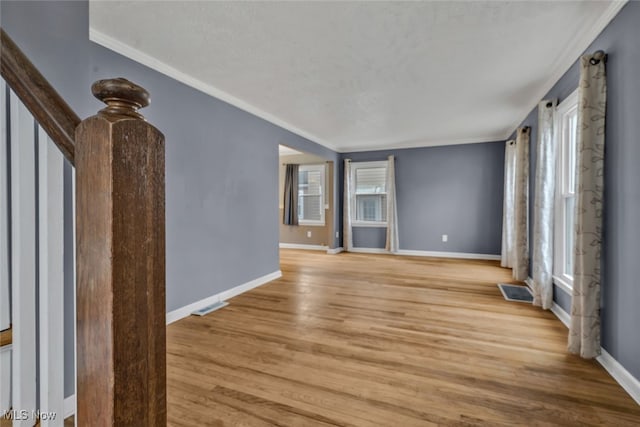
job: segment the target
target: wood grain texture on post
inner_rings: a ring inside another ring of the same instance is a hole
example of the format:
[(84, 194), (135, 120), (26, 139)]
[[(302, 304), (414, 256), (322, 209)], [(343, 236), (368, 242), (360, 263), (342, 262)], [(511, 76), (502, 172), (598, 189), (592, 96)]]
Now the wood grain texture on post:
[(149, 104), (149, 95), (146, 90), (124, 79), (99, 80), (92, 87), (93, 94), (108, 105), (97, 114), (83, 121), (76, 130), (77, 288), (77, 341), (78, 361), (77, 419), (80, 426), (166, 426), (165, 246), (165, 187), (164, 136), (137, 111)]

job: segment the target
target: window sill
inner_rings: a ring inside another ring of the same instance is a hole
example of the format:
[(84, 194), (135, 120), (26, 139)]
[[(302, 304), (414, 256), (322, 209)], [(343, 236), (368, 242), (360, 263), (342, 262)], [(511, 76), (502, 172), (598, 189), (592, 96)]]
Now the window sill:
[(299, 221), (298, 224), (298, 226), (305, 226), (320, 227), (324, 227), (326, 223), (322, 222), (315, 222)]
[(573, 289), (572, 283), (567, 281), (567, 280), (555, 275), (553, 277), (553, 283), (565, 292), (570, 295), (572, 295), (572, 287)]
[(382, 228), (386, 228), (388, 223), (384, 222), (352, 222), (352, 227), (367, 227)]

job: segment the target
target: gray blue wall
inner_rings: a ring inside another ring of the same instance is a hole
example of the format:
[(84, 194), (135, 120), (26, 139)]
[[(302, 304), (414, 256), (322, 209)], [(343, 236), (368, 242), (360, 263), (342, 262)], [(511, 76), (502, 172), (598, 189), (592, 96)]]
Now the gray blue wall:
[[(638, 261), (640, 257), (640, 72), (640, 1), (627, 4), (586, 51), (591, 52), (601, 49), (608, 53), (607, 72), (608, 93), (605, 159), (605, 191), (602, 270), (602, 346), (636, 378), (640, 380), (640, 309), (640, 281), (638, 277)], [(579, 70), (577, 61), (546, 95), (545, 99), (558, 98), (561, 102), (576, 89), (579, 81)], [(535, 150), (536, 145), (537, 111), (533, 110), (521, 125), (532, 126), (531, 171), (535, 170), (536, 161)], [(555, 301), (569, 313), (571, 299), (562, 289), (554, 287)], [(535, 193), (533, 174), (531, 180), (532, 198)]]
[[(284, 144), (337, 162), (338, 154), (206, 95), (88, 41), (88, 6), (86, 2), (1, 2), (1, 24), (81, 117), (92, 116), (101, 106), (91, 97), (89, 87), (95, 79), (124, 76), (146, 87), (152, 93), (152, 105), (143, 113), (166, 134), (167, 142), (167, 307), (169, 311), (278, 269), (277, 144)], [(636, 377), (640, 378), (640, 341), (636, 326), (640, 324), (640, 287), (635, 266), (640, 252), (640, 155), (640, 78), (640, 2), (630, 2), (587, 51), (602, 49), (608, 52), (609, 98), (607, 121), (606, 195), (603, 266), (603, 346)], [(383, 160), (387, 154), (396, 154), (401, 249), (499, 254), (502, 204), (503, 143), (494, 143), (348, 154), (354, 161)], [(578, 70), (575, 64), (546, 96), (563, 99), (577, 87)], [(381, 246), (379, 231), (364, 232), (356, 240)], [(337, 167), (334, 194), (342, 201), (342, 167)], [(532, 138), (535, 142), (536, 111), (522, 123), (532, 126)], [(441, 243), (441, 234), (449, 234), (449, 244)], [(535, 145), (532, 141), (532, 170), (535, 165)], [(335, 210), (336, 223), (341, 224), (340, 208)], [(67, 394), (73, 393), (73, 384), (68, 381)], [(68, 300), (66, 314), (73, 313)], [(261, 215), (251, 214), (255, 208)]]
[[(170, 311), (275, 271), (279, 269), (278, 240), (278, 143), (337, 162), (339, 156), (332, 151), (187, 86), (93, 43), (88, 40), (88, 2), (3, 2), (1, 6), (1, 25), (82, 119), (95, 114), (102, 106), (90, 93), (90, 84), (97, 79), (123, 76), (145, 87), (151, 94), (152, 104), (142, 113), (166, 135), (167, 310)], [(67, 333), (72, 332), (73, 300), (68, 299), (65, 305)], [(72, 291), (72, 268), (67, 258), (67, 290)], [(73, 394), (73, 379), (67, 376), (66, 395)], [(66, 354), (73, 355), (73, 341), (66, 341)], [(71, 228), (67, 227), (67, 248), (71, 248)], [(67, 169), (67, 196), (70, 191), (70, 169)], [(71, 212), (71, 198), (66, 196), (67, 213)], [(73, 366), (73, 359), (67, 359), (68, 368)]]
[[(500, 254), (501, 244), (504, 160), (504, 141), (472, 144), (380, 151), (346, 153), (341, 155), (342, 159), (349, 158), (354, 162), (386, 160), (388, 155), (396, 155), (396, 181), (399, 239), (400, 249), (411, 250), (489, 254)], [(364, 228), (354, 227), (353, 235), (355, 247), (384, 248), (386, 228)], [(448, 242), (442, 242), (442, 234), (448, 234)]]

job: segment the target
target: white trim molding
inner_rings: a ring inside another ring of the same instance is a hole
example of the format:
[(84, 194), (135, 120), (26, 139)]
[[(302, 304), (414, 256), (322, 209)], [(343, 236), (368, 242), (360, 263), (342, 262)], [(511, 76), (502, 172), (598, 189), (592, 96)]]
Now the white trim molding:
[(213, 97), (223, 101), (305, 138), (324, 146), (332, 150), (336, 151), (336, 146), (277, 117), (253, 105), (230, 94), (187, 74), (135, 48), (97, 30), (89, 28), (89, 39), (93, 42), (122, 55), (137, 62)]
[[(601, 348), (601, 355), (596, 358), (596, 359), (601, 365), (624, 390), (640, 405), (640, 381), (637, 379), (603, 348)], [(551, 310), (566, 327), (569, 328), (570, 316), (562, 307), (554, 303)]]
[[(490, 260), (500, 260), (500, 255), (470, 253), (452, 252), (431, 251), (413, 250), (406, 250), (402, 249), (392, 255), (406, 256), (429, 257), (463, 259)], [(355, 247), (348, 252), (357, 253), (382, 254), (392, 254), (392, 253), (383, 248), (373, 248)]]
[(397, 255), (408, 256), (434, 257), (443, 258), (467, 259), (488, 260), (501, 260), (501, 255), (485, 254), (472, 253), (452, 252), (433, 251), (411, 250), (406, 250), (402, 249), (398, 251)]
[(75, 415), (76, 411), (76, 394), (72, 394), (74, 395), (69, 396), (64, 399), (64, 405), (63, 403), (64, 411), (64, 417), (65, 419), (69, 417), (70, 416)]
[(611, 1), (605, 12), (601, 14), (597, 21), (586, 28), (582, 31), (576, 31), (575, 37), (567, 42), (563, 53), (550, 62), (550, 71), (549, 76), (545, 83), (537, 93), (532, 98), (531, 106), (527, 110), (525, 116), (508, 127), (509, 132), (500, 139), (507, 139), (513, 134), (513, 130), (525, 120), (530, 111), (534, 109), (540, 101), (553, 87), (582, 54), (609, 24), (626, 4), (628, 0)]
[(525, 285), (528, 287), (532, 294), (533, 296), (533, 280), (529, 275), (524, 281)]
[(550, 310), (554, 314), (555, 314), (558, 319), (568, 328), (569, 328), (570, 322), (570, 315), (560, 306), (556, 303), (554, 302)]
[(434, 139), (422, 139), (401, 141), (391, 140), (377, 141), (356, 147), (342, 146), (337, 146), (336, 152), (341, 153), (364, 152), (373, 151), (388, 151), (391, 149), (395, 150), (412, 148), (435, 147), (442, 146), (461, 145), (483, 143), (501, 141), (507, 139), (497, 132), (492, 135), (484, 135), (476, 137), (468, 138)]
[(566, 281), (559, 277), (554, 275), (553, 278), (553, 284), (564, 292), (570, 296), (572, 295), (572, 288)]
[(601, 350), (601, 355), (596, 359), (629, 395), (640, 405), (640, 381), (637, 379), (603, 348)]
[(389, 254), (391, 253), (382, 248), (371, 248), (355, 247), (350, 250), (347, 252), (356, 253), (379, 254)]
[(336, 254), (340, 253), (344, 251), (344, 248), (342, 247), (338, 247), (336, 248), (331, 248), (327, 249), (327, 254)]
[(322, 245), (315, 245), (299, 244), (283, 243), (279, 243), (279, 248), (282, 249), (291, 249), (312, 250), (316, 250), (323, 251), (328, 250), (328, 246)]
[(211, 296), (187, 305), (167, 313), (166, 320), (167, 325), (189, 316), (191, 313), (209, 305), (229, 299), (245, 292), (282, 277), (282, 272), (279, 270), (260, 277), (248, 282)]
[[(263, 276), (225, 291), (219, 293), (167, 313), (166, 320), (167, 325), (189, 316), (192, 312), (214, 303), (226, 300), (255, 288), (281, 277), (283, 273), (279, 270)], [(76, 395), (74, 394), (64, 399), (64, 417), (66, 418), (75, 414), (76, 406)]]
[(378, 141), (357, 147), (339, 146), (335, 144), (299, 128), (283, 120), (264, 110), (183, 72), (160, 60), (93, 28), (89, 28), (89, 39), (93, 42), (135, 61), (204, 93), (225, 102), (312, 141), (339, 153), (385, 150), (389, 150), (389, 144), (393, 144), (393, 149), (413, 148), (465, 144), (491, 142), (502, 140), (501, 135), (485, 135), (472, 138), (438, 140), (430, 139), (422, 139), (402, 141)]
[[(620, 0), (618, 1), (612, 1), (607, 9), (587, 31), (576, 34), (574, 38), (565, 44), (565, 50), (555, 61), (551, 62), (551, 69), (549, 77), (538, 93), (531, 98), (531, 106), (527, 111), (532, 111), (558, 81), (576, 61), (589, 46), (611, 22), (627, 3), (628, 0)], [(513, 129), (525, 120), (529, 112), (524, 117), (509, 128)], [(510, 130), (502, 139), (508, 139), (513, 134), (513, 130)]]

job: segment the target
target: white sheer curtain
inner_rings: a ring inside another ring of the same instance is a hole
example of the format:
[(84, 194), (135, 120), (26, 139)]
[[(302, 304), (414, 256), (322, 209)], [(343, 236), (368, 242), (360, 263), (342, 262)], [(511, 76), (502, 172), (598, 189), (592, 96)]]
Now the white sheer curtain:
[(528, 236), (529, 228), (528, 216), (529, 212), (529, 149), (530, 127), (518, 128), (516, 140), (515, 196), (514, 201), (515, 232), (514, 239), (513, 278), (519, 281), (524, 281), (528, 276), (529, 252)]
[(606, 77), (605, 56), (603, 52), (597, 52), (592, 55), (586, 55), (581, 58), (581, 68), (579, 90), (576, 179), (575, 240), (574, 277), (568, 350), (585, 358), (595, 358), (601, 353), (600, 334), (600, 292), (601, 278), (600, 274), (603, 201), (606, 98)]
[(352, 200), (353, 187), (351, 169), (351, 159), (344, 159), (344, 188), (343, 211), (343, 245), (345, 250), (349, 251), (353, 249), (353, 242), (351, 218), (351, 213), (353, 209)]
[(556, 153), (553, 120), (556, 101), (543, 100), (538, 106), (537, 166), (535, 175), (536, 191), (534, 205), (532, 275), (531, 285), (534, 297), (533, 304), (549, 310), (553, 304), (553, 285), (552, 281), (553, 267), (553, 234), (554, 214), (555, 166)]
[(397, 213), (396, 193), (395, 176), (395, 157), (392, 155), (388, 157), (386, 181), (387, 201), (387, 228), (385, 249), (392, 253), (397, 253), (399, 249)]
[(505, 151), (504, 186), (503, 213), (502, 241), (501, 260), (501, 266), (507, 268), (512, 268), (515, 256), (514, 251), (515, 219), (513, 206), (515, 199), (515, 179), (516, 157), (515, 140), (510, 140), (506, 142)]
[(529, 253), (528, 244), (528, 196), (529, 188), (528, 184), (529, 170), (529, 134), (531, 130), (527, 127), (517, 129), (516, 140), (507, 141), (505, 153), (504, 191), (503, 214), (503, 228), (501, 262), (502, 267), (512, 268), (514, 279), (521, 281), (527, 280), (528, 272)]

